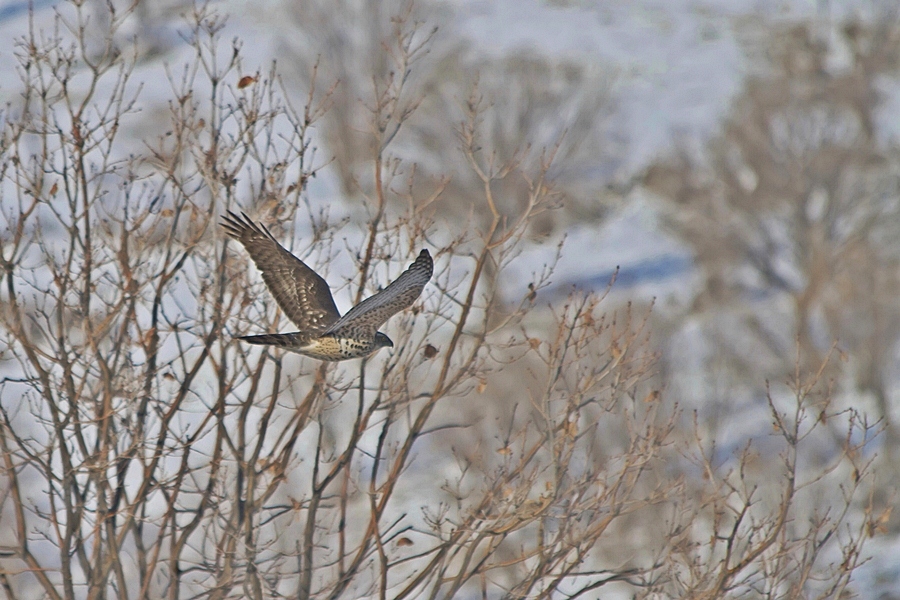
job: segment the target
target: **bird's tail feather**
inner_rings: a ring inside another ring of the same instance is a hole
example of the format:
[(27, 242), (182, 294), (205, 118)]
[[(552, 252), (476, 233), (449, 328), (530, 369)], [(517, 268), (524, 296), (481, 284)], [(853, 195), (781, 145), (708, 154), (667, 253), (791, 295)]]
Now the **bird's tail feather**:
[(299, 332), (295, 333), (275, 334), (267, 334), (239, 337), (238, 339), (251, 344), (264, 345), (272, 345), (282, 347), (288, 347), (293, 348), (305, 344), (309, 337)]

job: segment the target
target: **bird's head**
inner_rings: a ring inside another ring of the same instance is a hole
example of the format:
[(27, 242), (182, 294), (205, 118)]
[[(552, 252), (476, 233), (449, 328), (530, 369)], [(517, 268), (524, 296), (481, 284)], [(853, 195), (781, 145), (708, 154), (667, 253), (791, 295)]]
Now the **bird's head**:
[(382, 347), (393, 347), (393, 343), (391, 339), (385, 334), (380, 332), (376, 332), (374, 339), (374, 351), (376, 351)]

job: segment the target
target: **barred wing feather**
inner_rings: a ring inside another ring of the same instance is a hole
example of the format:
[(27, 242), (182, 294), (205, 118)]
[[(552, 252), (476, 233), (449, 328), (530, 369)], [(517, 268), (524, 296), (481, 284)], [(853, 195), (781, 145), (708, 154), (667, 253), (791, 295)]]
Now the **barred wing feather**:
[(262, 274), (263, 279), (275, 299), (289, 319), (297, 325), (303, 334), (319, 334), (337, 321), (340, 315), (334, 303), (331, 292), (325, 280), (278, 243), (266, 228), (253, 222), (244, 212), (239, 216), (229, 211), (222, 221), (222, 226), (230, 236), (241, 242)]
[(356, 305), (342, 317), (325, 330), (324, 334), (340, 334), (342, 330), (354, 330), (362, 328), (374, 332), (394, 314), (408, 307), (418, 298), (433, 272), (433, 261), (428, 251), (423, 249), (413, 264), (386, 288)]

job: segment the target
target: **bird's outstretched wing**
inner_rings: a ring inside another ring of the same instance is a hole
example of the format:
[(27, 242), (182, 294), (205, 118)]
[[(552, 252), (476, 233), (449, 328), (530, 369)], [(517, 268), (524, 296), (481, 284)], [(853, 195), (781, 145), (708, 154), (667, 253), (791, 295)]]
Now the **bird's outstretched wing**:
[(250, 344), (263, 345), (272, 345), (284, 348), (292, 349), (302, 345), (308, 342), (308, 335), (299, 332), (294, 333), (276, 334), (265, 334), (239, 337), (237, 338)]
[(359, 303), (322, 333), (340, 335), (343, 330), (354, 331), (366, 331), (373, 335), (378, 328), (394, 314), (410, 306), (420, 294), (433, 273), (433, 261), (428, 251), (424, 248), (412, 265), (394, 281), (384, 289)]
[(290, 320), (300, 328), (302, 334), (319, 334), (341, 318), (325, 280), (278, 243), (264, 226), (254, 223), (244, 212), (239, 216), (229, 211), (223, 218), (221, 225), (229, 235), (242, 243), (260, 271), (264, 281), (275, 299)]

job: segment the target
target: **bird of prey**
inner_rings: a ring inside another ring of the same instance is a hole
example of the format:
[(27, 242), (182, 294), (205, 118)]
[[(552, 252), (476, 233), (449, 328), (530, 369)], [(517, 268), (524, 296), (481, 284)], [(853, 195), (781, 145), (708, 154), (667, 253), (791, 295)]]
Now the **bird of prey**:
[(415, 261), (394, 281), (381, 291), (357, 304), (342, 317), (337, 310), (329, 288), (324, 279), (278, 243), (265, 227), (252, 221), (243, 213), (239, 216), (229, 211), (220, 223), (229, 236), (241, 242), (260, 271), (266, 285), (285, 314), (300, 330), (292, 333), (253, 335), (238, 338), (252, 344), (271, 345), (325, 361), (338, 361), (369, 356), (380, 348), (394, 345), (389, 336), (376, 330), (394, 314), (408, 307), (418, 298), (433, 272), (433, 261), (428, 251), (423, 249)]

